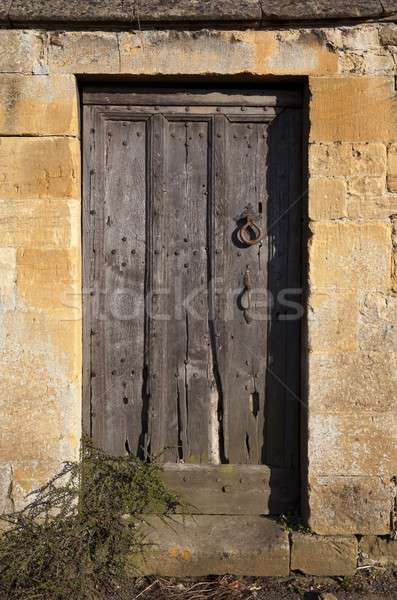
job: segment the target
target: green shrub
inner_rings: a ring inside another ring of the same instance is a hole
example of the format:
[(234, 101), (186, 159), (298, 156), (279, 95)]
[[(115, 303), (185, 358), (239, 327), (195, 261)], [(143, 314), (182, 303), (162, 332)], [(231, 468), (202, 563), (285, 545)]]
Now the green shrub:
[(133, 554), (141, 551), (144, 540), (139, 532), (139, 525), (144, 519), (145, 512), (161, 511), (166, 516), (174, 512), (178, 504), (177, 498), (167, 491), (160, 477), (160, 467), (154, 463), (147, 464), (132, 456), (113, 458), (94, 448), (88, 441), (82, 444), (81, 461), (74, 463), (65, 463), (63, 470), (46, 485), (30, 495), (28, 505), (22, 510), (0, 517), (8, 525), (0, 540), (0, 590), (8, 599), (57, 599), (80, 600), (102, 598), (102, 589), (118, 588), (118, 581), (122, 578), (127, 558)]

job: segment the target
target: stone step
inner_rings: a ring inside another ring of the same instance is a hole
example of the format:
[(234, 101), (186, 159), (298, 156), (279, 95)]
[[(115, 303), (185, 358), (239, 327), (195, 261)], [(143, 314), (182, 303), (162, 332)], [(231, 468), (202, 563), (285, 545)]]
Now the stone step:
[(268, 518), (257, 516), (228, 516), (212, 515), (189, 516), (177, 515), (170, 520), (164, 521), (159, 516), (150, 516), (144, 529), (147, 543), (143, 556), (130, 562), (143, 575), (153, 575), (167, 577), (178, 577), (218, 575), (229, 574), (251, 576), (285, 576), (289, 574), (289, 542), (288, 533), (276, 522)]

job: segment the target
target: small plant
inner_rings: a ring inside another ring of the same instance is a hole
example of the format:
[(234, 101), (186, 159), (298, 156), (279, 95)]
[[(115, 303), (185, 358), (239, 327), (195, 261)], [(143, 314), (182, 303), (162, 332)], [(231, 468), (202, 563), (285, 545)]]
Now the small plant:
[(23, 510), (0, 517), (7, 525), (7, 529), (0, 538), (0, 591), (10, 600), (42, 600), (55, 599), (92, 600), (103, 598), (101, 590), (117, 590), (118, 582), (122, 579), (127, 557), (142, 550), (143, 541), (138, 525), (144, 520), (144, 513), (161, 511), (165, 516), (174, 512), (179, 503), (176, 497), (167, 491), (160, 477), (160, 468), (155, 463), (147, 464), (132, 456), (113, 458), (94, 448), (90, 442), (85, 441), (82, 446), (81, 461), (66, 463), (60, 473), (46, 485), (30, 495), (30, 502)]
[(308, 535), (313, 535), (313, 531), (309, 527), (302, 523), (299, 517), (290, 513), (280, 515), (279, 519), (279, 523), (283, 526), (286, 531), (293, 532), (297, 532), (302, 533)]
[(345, 577), (340, 578), (339, 583), (340, 581), (340, 585), (343, 590), (348, 591), (351, 587), (353, 582), (352, 577), (348, 576), (343, 576)]

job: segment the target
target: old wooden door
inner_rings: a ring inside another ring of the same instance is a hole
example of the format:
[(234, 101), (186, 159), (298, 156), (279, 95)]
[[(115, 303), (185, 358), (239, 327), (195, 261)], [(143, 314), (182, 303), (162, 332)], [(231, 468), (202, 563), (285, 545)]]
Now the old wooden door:
[(86, 425), (98, 446), (118, 456), (130, 451), (144, 460), (156, 455), (164, 463), (166, 480), (204, 514), (272, 514), (295, 508), (298, 501), (298, 470), (301, 250), (301, 161), (302, 127), (300, 94), (294, 91), (172, 90), (119, 90), (87, 89), (84, 93), (84, 207), (85, 389)]

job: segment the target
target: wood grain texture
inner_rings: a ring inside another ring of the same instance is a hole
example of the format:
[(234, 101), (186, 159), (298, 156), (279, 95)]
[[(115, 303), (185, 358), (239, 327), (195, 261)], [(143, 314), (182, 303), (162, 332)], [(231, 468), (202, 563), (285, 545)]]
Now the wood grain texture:
[[(220, 466), (188, 465), (178, 465), (166, 464), (161, 476), (166, 485), (182, 498), (191, 514), (247, 515), (254, 514), (269, 514), (276, 507), (275, 514), (293, 510), (297, 504), (297, 495), (296, 479), (292, 471), (284, 469), (271, 469), (267, 466), (249, 465), (224, 465)], [(187, 511), (182, 507), (178, 511)]]

